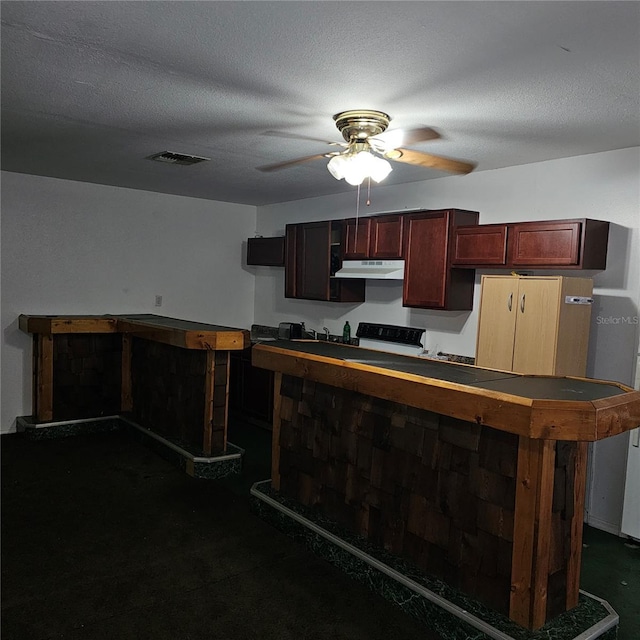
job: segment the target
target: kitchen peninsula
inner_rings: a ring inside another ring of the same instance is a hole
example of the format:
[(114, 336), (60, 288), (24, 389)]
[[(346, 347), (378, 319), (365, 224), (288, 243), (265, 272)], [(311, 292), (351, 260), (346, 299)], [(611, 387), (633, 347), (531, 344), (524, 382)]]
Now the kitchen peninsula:
[(640, 425), (640, 393), (620, 384), (579, 378), (531, 376), (319, 342), (274, 341), (253, 347), (253, 364), (275, 372), (272, 472), (270, 488), (277, 496), (336, 522), (372, 545), (402, 558), (531, 631), (578, 605), (587, 443), (632, 429)]
[(48, 316), (20, 315), (19, 329), (33, 335), (33, 413), (29, 424), (35, 428), (61, 429), (69, 425), (107, 417), (122, 417), (166, 441), (175, 449), (181, 448), (192, 454), (185, 470), (193, 473), (193, 459), (206, 459), (227, 454), (228, 389), (230, 351), (245, 349), (250, 344), (249, 331), (147, 314), (137, 315), (72, 316)]

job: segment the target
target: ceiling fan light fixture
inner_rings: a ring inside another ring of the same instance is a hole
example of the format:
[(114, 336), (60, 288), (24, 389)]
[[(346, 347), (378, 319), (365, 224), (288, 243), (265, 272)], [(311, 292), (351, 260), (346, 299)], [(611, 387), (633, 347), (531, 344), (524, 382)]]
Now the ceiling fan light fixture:
[(338, 180), (344, 179), (344, 170), (345, 166), (348, 162), (347, 157), (341, 154), (340, 155), (336, 155), (331, 158), (327, 166), (328, 169), (332, 176)]
[(385, 179), (392, 170), (391, 164), (387, 160), (371, 155), (372, 161), (369, 170), (369, 174), (374, 181), (378, 183)]
[(350, 184), (354, 186), (360, 185), (365, 179), (370, 177), (376, 182), (380, 182), (391, 172), (392, 168), (389, 162), (372, 154), (371, 152), (365, 150), (355, 153), (348, 151), (346, 153), (335, 156), (330, 160), (327, 166), (329, 171), (333, 177), (339, 180), (343, 179)]

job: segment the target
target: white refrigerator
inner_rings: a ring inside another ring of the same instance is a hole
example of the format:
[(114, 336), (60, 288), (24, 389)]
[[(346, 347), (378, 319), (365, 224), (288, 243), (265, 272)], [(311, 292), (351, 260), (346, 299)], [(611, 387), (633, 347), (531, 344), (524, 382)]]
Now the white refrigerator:
[[(623, 511), (621, 530), (622, 534), (640, 541), (640, 427), (629, 433), (629, 439)], [(636, 368), (635, 381), (634, 388), (640, 390), (640, 353), (637, 357)]]

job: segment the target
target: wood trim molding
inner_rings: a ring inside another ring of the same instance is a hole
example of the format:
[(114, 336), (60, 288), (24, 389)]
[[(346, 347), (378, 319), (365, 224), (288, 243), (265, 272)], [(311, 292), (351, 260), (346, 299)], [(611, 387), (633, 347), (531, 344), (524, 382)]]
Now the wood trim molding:
[(529, 438), (576, 441), (593, 441), (635, 428), (640, 422), (640, 393), (617, 383), (588, 380), (594, 383), (610, 384), (622, 389), (627, 393), (596, 401), (567, 401), (532, 399), (446, 381), (409, 374), (360, 363), (342, 360), (264, 344), (256, 344), (252, 350), (252, 363), (256, 366), (354, 391), (460, 419), (481, 424)]
[[(80, 333), (124, 333), (137, 337), (187, 349), (210, 350), (241, 350), (251, 345), (249, 330), (201, 324), (199, 329), (187, 329), (179, 325), (185, 321), (176, 320), (172, 327), (171, 318), (159, 316), (150, 316), (145, 320), (138, 318), (128, 318), (124, 316), (31, 316), (23, 314), (19, 316), (19, 327), (23, 332), (41, 335)], [(162, 320), (162, 324), (153, 322), (154, 317)]]

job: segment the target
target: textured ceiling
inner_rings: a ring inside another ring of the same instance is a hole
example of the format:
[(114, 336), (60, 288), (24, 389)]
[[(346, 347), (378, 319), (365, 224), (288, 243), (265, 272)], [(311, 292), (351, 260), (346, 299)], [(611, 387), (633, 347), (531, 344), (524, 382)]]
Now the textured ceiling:
[[(4, 0), (0, 4), (2, 24), (2, 169), (216, 200), (258, 205), (354, 190), (328, 173), (324, 159), (273, 173), (259, 172), (255, 167), (334, 150), (323, 142), (341, 140), (331, 116), (346, 109), (378, 109), (392, 115), (391, 129), (431, 125), (443, 139), (411, 145), (413, 149), (475, 162), (479, 171), (640, 145), (640, 2), (318, 2), (181, 1), (165, 2), (16, 2)], [(393, 162), (394, 170), (385, 183), (396, 184), (441, 177), (446, 173)], [(165, 150), (209, 157), (212, 161), (188, 167), (155, 163), (145, 158)]]

